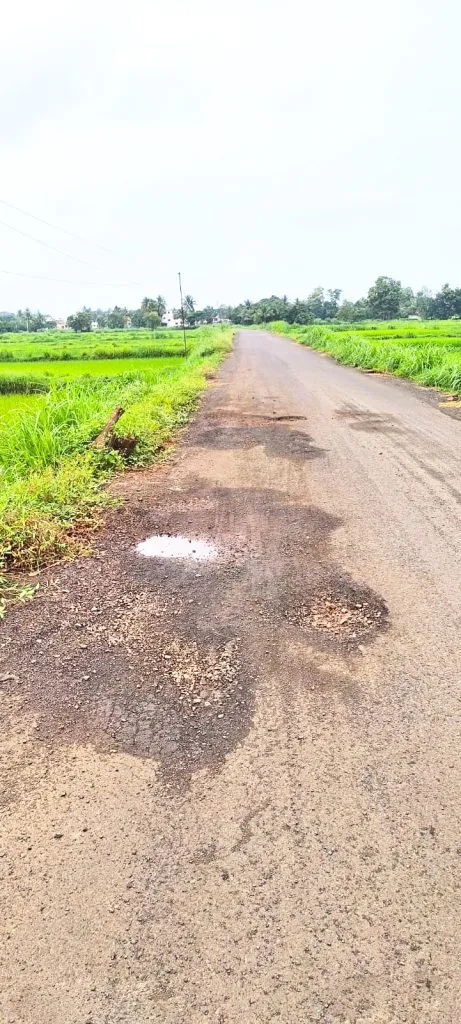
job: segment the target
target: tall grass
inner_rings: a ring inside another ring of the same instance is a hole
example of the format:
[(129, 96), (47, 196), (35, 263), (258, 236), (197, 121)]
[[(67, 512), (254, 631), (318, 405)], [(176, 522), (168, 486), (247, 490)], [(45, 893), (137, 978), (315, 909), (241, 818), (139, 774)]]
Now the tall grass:
[(447, 339), (434, 337), (433, 332), (419, 335), (417, 331), (407, 332), (400, 328), (401, 334), (389, 335), (387, 330), (384, 336), (373, 337), (372, 329), (369, 325), (366, 331), (355, 330), (355, 325), (347, 331), (339, 331), (319, 326), (299, 326), (279, 322), (268, 325), (274, 332), (288, 336), (302, 344), (328, 353), (342, 364), (389, 373), (412, 380), (422, 385), (455, 392), (461, 392), (461, 335), (455, 335), (460, 342), (447, 344)]
[(33, 377), (25, 374), (11, 375), (2, 375), (0, 372), (0, 395), (44, 393), (49, 390), (49, 385), (47, 381), (44, 377)]
[[(126, 463), (141, 466), (154, 460), (176, 428), (190, 416), (206, 383), (206, 376), (231, 348), (232, 330), (219, 328), (206, 328), (196, 333), (194, 346), (187, 357), (158, 371), (150, 367), (104, 377), (82, 377), (68, 381), (49, 378), (49, 390), (35, 407), (16, 414), (7, 425), (0, 423), (0, 572), (16, 567), (36, 567), (81, 545), (85, 532), (109, 498), (104, 485), (111, 472)], [(115, 450), (96, 452), (89, 447), (117, 404), (126, 409), (115, 430), (119, 438), (129, 437), (135, 444), (128, 446), (126, 456)]]

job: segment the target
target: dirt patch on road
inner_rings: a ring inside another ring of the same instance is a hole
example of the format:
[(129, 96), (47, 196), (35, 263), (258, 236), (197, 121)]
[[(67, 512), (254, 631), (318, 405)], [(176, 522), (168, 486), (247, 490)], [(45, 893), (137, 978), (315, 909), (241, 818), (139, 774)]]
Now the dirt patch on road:
[(347, 420), (350, 428), (359, 431), (369, 433), (393, 434), (397, 435), (407, 433), (402, 427), (395, 416), (388, 414), (377, 414), (365, 409), (360, 409), (352, 405), (346, 405), (336, 410), (335, 414), (338, 418)]
[(285, 618), (309, 635), (312, 640), (334, 648), (345, 647), (349, 650), (357, 650), (364, 644), (369, 642), (388, 627), (389, 615), (385, 601), (368, 588), (360, 585), (343, 576), (338, 576), (316, 587), (309, 594), (309, 587), (304, 599), (283, 610)]
[(306, 433), (285, 426), (278, 421), (274, 421), (273, 426), (233, 426), (205, 427), (197, 434), (196, 443), (202, 447), (218, 450), (232, 450), (248, 449), (258, 446), (263, 447), (267, 455), (291, 459), (315, 459), (321, 457), (324, 453), (321, 449), (314, 445), (312, 438)]

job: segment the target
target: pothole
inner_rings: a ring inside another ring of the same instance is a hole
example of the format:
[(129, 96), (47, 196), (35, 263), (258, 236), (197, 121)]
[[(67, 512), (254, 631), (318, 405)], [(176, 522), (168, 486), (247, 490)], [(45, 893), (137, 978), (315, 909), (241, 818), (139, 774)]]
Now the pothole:
[(157, 686), (157, 693), (165, 690), (169, 700), (187, 714), (193, 715), (200, 711), (208, 713), (207, 717), (214, 712), (222, 719), (226, 701), (232, 699), (238, 689), (243, 689), (236, 679), (240, 667), (236, 654), (234, 642), (229, 642), (219, 649), (212, 648), (205, 653), (201, 652), (195, 641), (187, 643), (175, 639), (163, 649), (160, 656), (161, 661)]
[(369, 589), (356, 584), (343, 581), (337, 584), (315, 592), (304, 600), (284, 611), (285, 618), (292, 624), (333, 645), (344, 645), (351, 649), (371, 640), (388, 625), (388, 610), (384, 600)]
[(139, 543), (136, 547), (136, 552), (143, 557), (165, 559), (191, 559), (197, 561), (211, 561), (216, 559), (218, 555), (218, 548), (212, 542), (201, 539), (195, 539), (177, 535), (160, 534), (154, 535)]
[(110, 743), (120, 744), (122, 748), (143, 757), (150, 756), (162, 763), (164, 772), (178, 777), (182, 773), (219, 763), (245, 734), (250, 726), (253, 700), (249, 683), (243, 672), (237, 639), (215, 646), (165, 635), (161, 643), (144, 657), (135, 643), (130, 657), (141, 656), (138, 662), (141, 672), (135, 688), (124, 683), (117, 691), (113, 683), (105, 692), (105, 700), (99, 700), (99, 725)]
[(270, 418), (277, 422), (291, 422), (306, 421), (308, 417), (301, 415), (292, 415), (282, 414), (280, 415), (276, 415)]

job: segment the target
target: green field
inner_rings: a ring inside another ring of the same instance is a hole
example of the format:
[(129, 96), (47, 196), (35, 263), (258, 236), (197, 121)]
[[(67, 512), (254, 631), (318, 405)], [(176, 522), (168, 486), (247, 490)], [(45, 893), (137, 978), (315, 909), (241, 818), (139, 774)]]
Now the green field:
[[(76, 346), (69, 359), (40, 359), (38, 366), (27, 359), (0, 361), (0, 615), (2, 608), (1, 588), (6, 589), (6, 574), (21, 568), (32, 569), (83, 546), (90, 527), (97, 519), (99, 509), (111, 500), (104, 485), (110, 475), (125, 465), (144, 466), (158, 457), (176, 429), (189, 418), (206, 383), (206, 379), (232, 345), (232, 328), (208, 327), (192, 332), (185, 358), (175, 331), (155, 338), (151, 332), (139, 330), (130, 341), (131, 357), (103, 359), (95, 349), (89, 358), (94, 339), (83, 340), (79, 334), (65, 343)], [(90, 447), (117, 405), (126, 410), (116, 427), (111, 443), (100, 451)], [(21, 336), (7, 336), (11, 350), (20, 353), (32, 345)], [(115, 352), (126, 347), (127, 331), (109, 332)], [(42, 353), (49, 340), (42, 337), (32, 344)], [(155, 355), (145, 355), (147, 334), (150, 348), (157, 346)], [(85, 343), (85, 358), (73, 359)], [(41, 393), (24, 393), (39, 389)]]
[[(181, 332), (175, 330), (151, 331), (144, 329), (132, 330), (106, 331), (84, 334), (72, 332), (51, 331), (32, 334), (1, 334), (0, 339), (0, 362), (47, 362), (51, 360), (69, 360), (142, 357), (146, 356), (152, 358), (183, 354), (183, 337)], [(199, 342), (199, 332), (189, 333), (188, 348), (193, 349)]]
[(94, 359), (40, 362), (39, 366), (31, 366), (30, 362), (0, 362), (0, 377), (12, 378), (17, 375), (27, 376), (36, 380), (45, 377), (55, 377), (66, 379), (85, 376), (111, 376), (117, 374), (144, 372), (149, 370), (155, 373), (168, 369), (174, 369), (183, 363), (183, 356), (155, 357), (134, 358)]
[(269, 330), (292, 338), (302, 344), (328, 353), (343, 364), (390, 373), (416, 382), (422, 385), (457, 393), (461, 392), (461, 321), (455, 321), (405, 321), (351, 324), (338, 324), (299, 326), (279, 321), (268, 325)]

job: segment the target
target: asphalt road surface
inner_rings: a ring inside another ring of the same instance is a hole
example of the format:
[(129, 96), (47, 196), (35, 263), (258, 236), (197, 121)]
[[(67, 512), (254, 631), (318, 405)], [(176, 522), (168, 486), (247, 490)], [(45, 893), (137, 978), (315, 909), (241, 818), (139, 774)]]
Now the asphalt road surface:
[[(460, 667), (461, 528), (461, 425), (410, 385), (346, 369), (289, 341), (254, 331), (242, 332), (171, 460), (159, 469), (127, 475), (115, 484), (126, 504), (112, 511), (91, 556), (46, 571), (37, 600), (12, 611), (2, 626), (0, 653), (2, 788), (0, 852), (0, 1018), (3, 1024), (268, 1024), (337, 1024), (457, 1024), (461, 1018), (461, 688)], [(135, 552), (137, 543), (159, 533), (191, 538), (191, 559), (151, 559)], [(212, 559), (196, 561), (196, 540), (209, 542)]]

